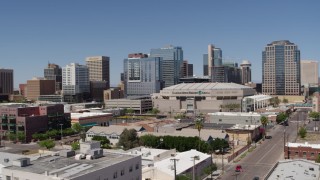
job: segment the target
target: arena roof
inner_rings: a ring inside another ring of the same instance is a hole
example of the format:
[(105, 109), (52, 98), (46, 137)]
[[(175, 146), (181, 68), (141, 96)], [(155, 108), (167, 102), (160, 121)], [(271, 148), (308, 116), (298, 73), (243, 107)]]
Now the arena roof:
[(179, 84), (162, 89), (165, 90), (215, 90), (232, 89), (253, 89), (250, 87), (234, 83), (181, 83), (183, 84)]

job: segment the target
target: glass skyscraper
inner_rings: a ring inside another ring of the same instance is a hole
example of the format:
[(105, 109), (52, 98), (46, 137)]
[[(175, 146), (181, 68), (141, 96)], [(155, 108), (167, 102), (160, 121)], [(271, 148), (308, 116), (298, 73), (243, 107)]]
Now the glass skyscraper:
[(180, 68), (183, 61), (183, 52), (182, 47), (180, 47), (168, 46), (168, 47), (156, 49), (151, 49), (150, 56), (151, 57), (162, 57), (162, 70), (163, 68), (162, 75), (162, 79), (165, 83), (165, 87), (168, 87), (173, 85), (178, 84), (180, 76)]
[(282, 40), (280, 41), (275, 41), (267, 45), (262, 53), (262, 93), (272, 95), (300, 95), (300, 83), (301, 85), (300, 78), (300, 50), (298, 50), (298, 46), (293, 43), (287, 40)]
[(124, 75), (125, 89), (125, 93), (126, 97), (135, 96), (144, 96), (159, 92), (163, 88), (162, 73), (161, 63), (162, 59), (161, 57), (149, 57), (139, 58), (136, 57), (124, 59)]

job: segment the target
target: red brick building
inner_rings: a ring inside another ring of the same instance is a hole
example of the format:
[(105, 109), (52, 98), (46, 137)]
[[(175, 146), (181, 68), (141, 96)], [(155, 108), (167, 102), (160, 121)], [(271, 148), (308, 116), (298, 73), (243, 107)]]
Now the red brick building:
[(31, 107), (27, 107), (24, 105), (20, 105), (14, 104), (16, 105), (9, 105), (0, 107), (0, 112), (1, 118), (0, 125), (0, 134), (1, 138), (7, 138), (8, 134), (12, 133), (16, 134), (17, 132), (21, 132), (25, 134), (26, 138), (26, 142), (30, 142), (32, 138), (32, 134), (39, 132), (44, 132), (51, 129), (60, 129), (62, 123), (62, 129), (67, 128), (71, 126), (70, 113), (64, 113), (64, 105), (60, 104), (54, 105), (41, 106)]
[[(316, 160), (318, 156), (319, 154), (320, 156), (320, 144), (310, 144), (306, 142), (307, 143), (287, 143), (284, 150), (286, 159), (299, 159)], [(289, 151), (289, 155), (288, 153)]]

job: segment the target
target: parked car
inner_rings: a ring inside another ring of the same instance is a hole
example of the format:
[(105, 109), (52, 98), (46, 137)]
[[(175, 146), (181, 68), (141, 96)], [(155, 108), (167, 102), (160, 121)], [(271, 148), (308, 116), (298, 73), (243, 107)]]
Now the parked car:
[(271, 139), (273, 137), (269, 135), (268, 135), (264, 137), (267, 139)]
[(241, 165), (237, 165), (235, 171), (237, 172), (241, 172), (242, 170), (242, 166)]

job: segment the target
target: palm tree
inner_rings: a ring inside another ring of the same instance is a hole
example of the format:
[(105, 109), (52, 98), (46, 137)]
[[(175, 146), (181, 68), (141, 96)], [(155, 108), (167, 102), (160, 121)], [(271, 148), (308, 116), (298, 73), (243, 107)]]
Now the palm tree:
[(195, 123), (195, 127), (198, 131), (199, 133), (199, 152), (200, 150), (201, 140), (200, 136), (200, 132), (203, 127), (203, 123), (201, 119), (197, 119), (197, 121)]
[(262, 116), (260, 119), (261, 123), (262, 124), (264, 129), (266, 129), (266, 127), (268, 123), (269, 122), (267, 117), (266, 116)]

